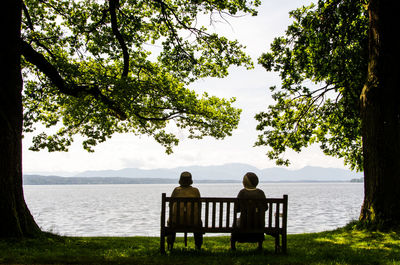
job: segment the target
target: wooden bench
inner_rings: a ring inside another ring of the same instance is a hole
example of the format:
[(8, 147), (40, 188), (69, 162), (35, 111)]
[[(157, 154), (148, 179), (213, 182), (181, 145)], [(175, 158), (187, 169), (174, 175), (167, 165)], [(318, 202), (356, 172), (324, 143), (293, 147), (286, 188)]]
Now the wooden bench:
[[(263, 233), (275, 237), (275, 253), (281, 252), (286, 253), (287, 249), (287, 220), (288, 196), (284, 194), (283, 198), (276, 198), (258, 199), (257, 201), (268, 205), (268, 209), (265, 213), (265, 224), (261, 227), (239, 227), (237, 223), (238, 212), (236, 206), (240, 201), (236, 198), (209, 197), (195, 198), (176, 198), (168, 197), (162, 192), (161, 209), (160, 252), (165, 254), (165, 239), (168, 234), (173, 233), (184, 233), (185, 237), (185, 246), (186, 244), (187, 233)], [(172, 205), (175, 203), (178, 205), (184, 205), (184, 210), (188, 204), (192, 211), (187, 211), (193, 213), (195, 205), (201, 205), (198, 208), (199, 213), (196, 215), (199, 220), (194, 220), (195, 216), (192, 214), (188, 215), (186, 212), (180, 213), (181, 207), (176, 207), (175, 217), (173, 217)], [(172, 225), (167, 225), (167, 220), (173, 219), (177, 221)], [(190, 225), (195, 223), (203, 225)], [(180, 215), (183, 218), (175, 218)]]

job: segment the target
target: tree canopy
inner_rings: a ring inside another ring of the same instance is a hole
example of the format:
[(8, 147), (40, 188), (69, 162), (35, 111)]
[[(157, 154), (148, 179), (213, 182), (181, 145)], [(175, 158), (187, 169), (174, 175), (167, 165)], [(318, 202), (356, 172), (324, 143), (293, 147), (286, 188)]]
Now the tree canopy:
[(178, 143), (177, 137), (167, 129), (171, 119), (177, 127), (188, 130), (190, 138), (209, 136), (221, 139), (229, 135), (238, 125), (240, 110), (231, 106), (235, 99), (221, 99), (207, 94), (199, 95), (187, 88), (191, 82), (204, 77), (226, 77), (230, 64), (252, 68), (252, 61), (243, 51), (242, 45), (210, 31), (205, 25), (213, 22), (215, 18), (224, 19), (229, 16), (247, 13), (256, 15), (255, 8), (261, 1), (215, 0), (200, 1), (180, 0), (107, 0), (76, 1), (62, 0), (25, 0), (23, 6), (21, 45), (24, 86), (23, 95), (24, 119), (24, 132), (34, 132), (38, 122), (50, 129), (37, 133), (33, 139), (32, 150), (67, 151), (75, 134), (84, 136), (83, 147), (89, 151), (98, 143), (104, 141), (114, 133), (132, 133), (149, 135), (166, 148), (166, 152), (172, 152), (172, 147)]
[(288, 28), (285, 36), (276, 38), (271, 45), (270, 50), (259, 58), (259, 62), (269, 71), (279, 71), (282, 82), (280, 87), (271, 87), (275, 104), (268, 107), (267, 111), (257, 114), (256, 118), (259, 122), (257, 130), (261, 131), (256, 145), (261, 146), (265, 145), (271, 148), (268, 152), (269, 159), (275, 159), (278, 164), (287, 164), (291, 162), (284, 158), (284, 153), (288, 147), (298, 152), (303, 148), (317, 142), (325, 154), (341, 158), (353, 169), (362, 170), (363, 166), (360, 107), (360, 95), (367, 76), (368, 54), (368, 17), (367, 10), (361, 1), (345, 0), (322, 1), (290, 12), (293, 22)]

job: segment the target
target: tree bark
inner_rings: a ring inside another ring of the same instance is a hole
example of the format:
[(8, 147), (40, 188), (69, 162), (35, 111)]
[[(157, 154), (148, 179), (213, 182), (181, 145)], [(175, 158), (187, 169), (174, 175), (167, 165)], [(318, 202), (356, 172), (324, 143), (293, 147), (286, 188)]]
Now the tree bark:
[(1, 75), (0, 90), (0, 187), (0, 237), (14, 237), (33, 236), (41, 231), (35, 222), (27, 207), (24, 199), (22, 181), (22, 130), (23, 120), (22, 97), (21, 56), (19, 42), (21, 30), (21, 2), (13, 0), (6, 0), (1, 3), (4, 11), (0, 17), (0, 25), (2, 25), (2, 48), (0, 52)]
[(382, 228), (388, 228), (400, 225), (400, 101), (400, 91), (399, 83), (400, 71), (399, 54), (400, 44), (397, 29), (396, 1), (388, 0), (370, 0), (368, 5), (370, 22), (369, 33), (369, 55), (368, 78), (361, 94), (361, 103), (363, 130), (362, 128), (364, 164), (364, 190), (365, 194), (364, 201), (360, 216), (360, 221)]

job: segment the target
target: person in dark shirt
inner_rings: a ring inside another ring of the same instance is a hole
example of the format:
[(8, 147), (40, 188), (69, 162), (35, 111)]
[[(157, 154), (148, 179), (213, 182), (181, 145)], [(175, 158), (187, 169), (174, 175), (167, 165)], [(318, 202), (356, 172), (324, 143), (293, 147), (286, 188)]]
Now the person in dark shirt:
[[(257, 201), (257, 199), (264, 199), (266, 198), (265, 194), (262, 190), (257, 188), (259, 182), (258, 178), (256, 174), (252, 172), (249, 172), (244, 175), (243, 180), (243, 184), (244, 188), (240, 190), (237, 196), (239, 203), (235, 205), (237, 212), (240, 212), (240, 217), (236, 220), (236, 224), (239, 228), (244, 229), (254, 229), (261, 228), (265, 226), (265, 212), (269, 207), (263, 202)], [(243, 233), (237, 232), (231, 234), (231, 247), (234, 251), (236, 242), (259, 242), (259, 248), (262, 248), (262, 243), (264, 240), (264, 233)]]

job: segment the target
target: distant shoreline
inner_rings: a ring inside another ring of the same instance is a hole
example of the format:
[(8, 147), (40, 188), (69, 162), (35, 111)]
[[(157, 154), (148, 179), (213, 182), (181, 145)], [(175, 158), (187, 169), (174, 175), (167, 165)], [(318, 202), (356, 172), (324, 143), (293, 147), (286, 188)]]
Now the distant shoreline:
[[(23, 181), (23, 185), (104, 185), (121, 184), (119, 185), (128, 184), (174, 184), (178, 183), (178, 179), (160, 178), (138, 178), (116, 177), (64, 177), (52, 176), (30, 175), (25, 175)], [(302, 179), (304, 180), (288, 181), (284, 180), (280, 181), (260, 181), (260, 183), (327, 183), (331, 182), (338, 183), (348, 183), (356, 181), (330, 180), (323, 181), (313, 180), (306, 180)], [(203, 184), (232, 183), (242, 183), (238, 180), (208, 180), (202, 179), (200, 180), (196, 180), (196, 183)]]

